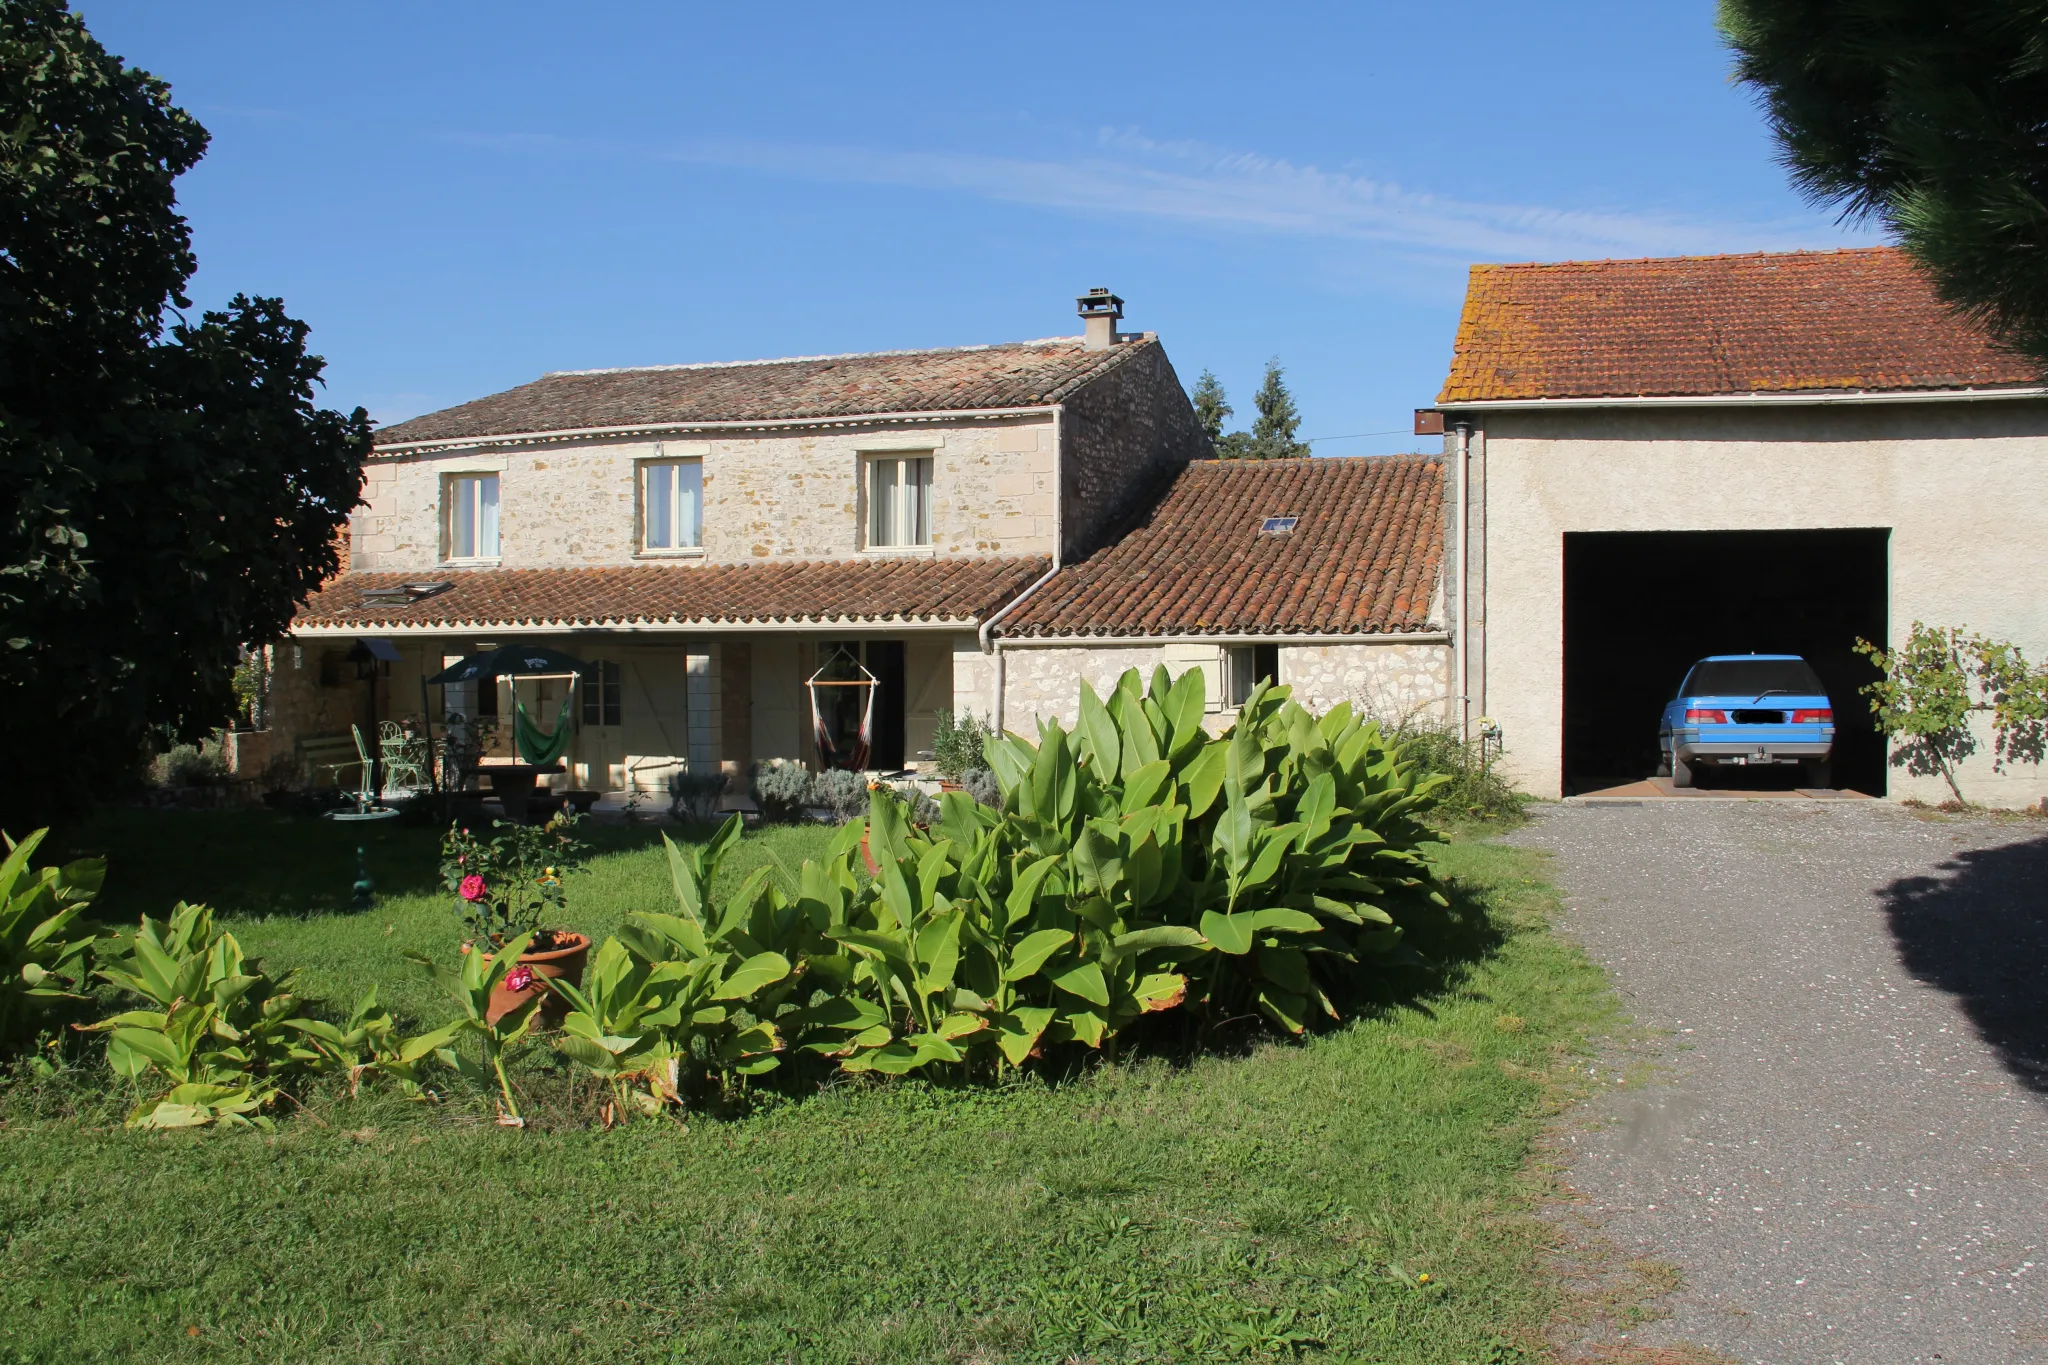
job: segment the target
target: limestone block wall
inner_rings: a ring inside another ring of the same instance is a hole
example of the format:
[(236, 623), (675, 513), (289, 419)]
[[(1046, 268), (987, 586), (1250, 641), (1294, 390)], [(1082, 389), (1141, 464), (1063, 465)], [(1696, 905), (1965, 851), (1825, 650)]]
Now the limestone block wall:
[[(500, 553), (496, 562), (508, 567), (598, 567), (681, 558), (733, 564), (778, 558), (845, 558), (865, 553), (865, 459), (876, 454), (933, 458), (932, 544), (926, 554), (1050, 555), (1055, 538), (1055, 449), (1049, 414), (959, 424), (740, 433), (709, 440), (586, 441), (437, 453), (376, 455), (367, 463), (364, 499), (352, 522), (352, 568), (364, 571), (426, 572), (444, 564), (442, 501), (446, 479), (458, 474), (497, 473), (500, 481)], [(640, 551), (637, 462), (660, 458), (699, 458), (704, 466), (704, 545), (701, 553)]]
[(1212, 452), (1179, 379), (1161, 347), (1153, 345), (1066, 398), (1062, 420), (1063, 558), (1070, 563), (1101, 547), (1190, 460), (1209, 456)]
[(1451, 720), (1452, 649), (1447, 643), (1388, 643), (1284, 646), (1279, 649), (1279, 681), (1292, 689), (1293, 698), (1318, 715), (1346, 701), (1358, 712), (1391, 725), (1407, 721)]

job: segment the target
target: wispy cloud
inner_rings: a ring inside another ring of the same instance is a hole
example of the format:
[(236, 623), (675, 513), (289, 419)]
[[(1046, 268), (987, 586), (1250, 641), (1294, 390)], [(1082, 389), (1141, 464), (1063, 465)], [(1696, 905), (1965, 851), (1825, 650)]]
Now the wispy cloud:
[(646, 161), (727, 169), (802, 181), (900, 186), (1097, 215), (1146, 217), (1228, 231), (1377, 243), (1434, 256), (1491, 260), (1699, 253), (1839, 245), (1841, 232), (1806, 219), (1763, 222), (1708, 219), (1669, 213), (1489, 202), (1448, 197), (1357, 174), (1329, 171), (1280, 158), (1149, 138), (1130, 129), (1106, 129), (1073, 158), (1055, 159), (755, 141), (709, 141), (667, 146), (635, 146), (542, 135), (452, 135), (462, 143), (533, 153), (602, 153)]

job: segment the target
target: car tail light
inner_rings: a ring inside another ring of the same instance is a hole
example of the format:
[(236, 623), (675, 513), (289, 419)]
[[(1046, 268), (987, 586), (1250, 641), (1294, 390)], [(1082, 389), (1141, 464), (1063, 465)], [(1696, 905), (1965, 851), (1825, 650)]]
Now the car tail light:
[(1832, 709), (1800, 709), (1794, 711), (1792, 715), (1792, 723), (1832, 723)]
[(1685, 723), (1690, 724), (1728, 724), (1726, 712), (1722, 710), (1700, 709), (1688, 709), (1685, 714)]

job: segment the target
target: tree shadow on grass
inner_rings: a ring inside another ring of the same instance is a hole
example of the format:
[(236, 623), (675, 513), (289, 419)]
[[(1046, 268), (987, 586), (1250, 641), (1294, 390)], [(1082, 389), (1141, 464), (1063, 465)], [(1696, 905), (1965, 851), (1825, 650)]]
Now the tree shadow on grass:
[(1992, 848), (1958, 852), (1938, 870), (1948, 875), (1903, 877), (1880, 890), (1903, 965), (1917, 978), (1954, 995), (1979, 1032), (2017, 1079), (2032, 1090), (2048, 1093), (2048, 994), (2041, 985), (2048, 972), (2048, 837)]
[(52, 861), (91, 856), (107, 860), (107, 882), (95, 903), (94, 916), (109, 924), (132, 924), (139, 915), (164, 916), (179, 900), (209, 904), (228, 916), (301, 918), (349, 913), (360, 866), (368, 871), (377, 895), (416, 894), (439, 888), (439, 830), (394, 822), (352, 825), (266, 811), (239, 810), (205, 811), (108, 808), (80, 824), (55, 830), (45, 850)]

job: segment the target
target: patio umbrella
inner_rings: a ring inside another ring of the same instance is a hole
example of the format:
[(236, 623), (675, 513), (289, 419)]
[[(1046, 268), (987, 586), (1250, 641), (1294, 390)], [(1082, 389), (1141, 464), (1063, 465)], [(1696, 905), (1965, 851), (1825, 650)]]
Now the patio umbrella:
[(503, 677), (581, 676), (590, 666), (560, 651), (543, 646), (529, 644), (503, 646), (464, 658), (425, 681), (429, 684), (448, 684)]

